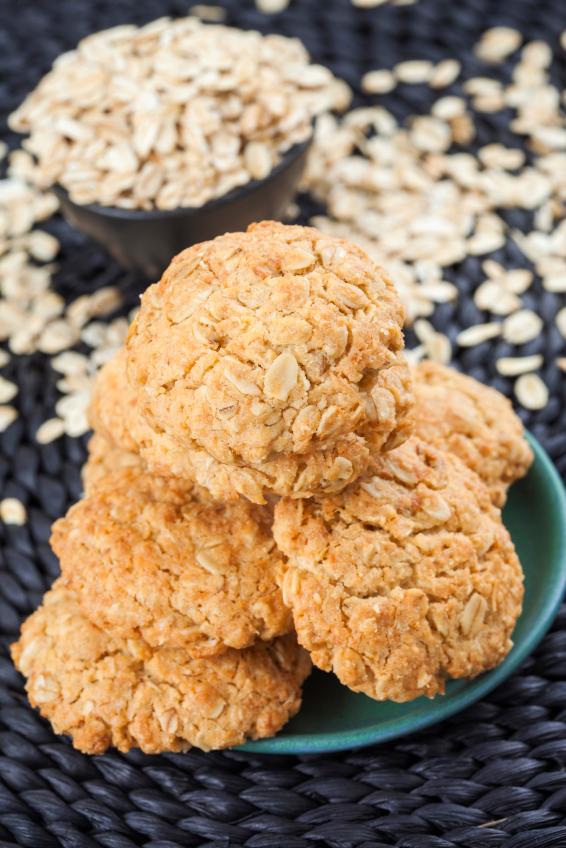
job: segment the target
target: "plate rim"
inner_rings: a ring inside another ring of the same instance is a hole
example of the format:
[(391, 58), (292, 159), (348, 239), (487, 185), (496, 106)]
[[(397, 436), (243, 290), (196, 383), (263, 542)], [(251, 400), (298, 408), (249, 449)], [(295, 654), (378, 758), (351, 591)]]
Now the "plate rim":
[(469, 686), (446, 701), (440, 702), (433, 713), (415, 717), (397, 718), (357, 730), (328, 732), (322, 735), (302, 734), (291, 736), (276, 736), (266, 739), (248, 742), (232, 749), (239, 752), (279, 755), (304, 755), (353, 750), (374, 744), (381, 743), (427, 728), (444, 720), (474, 703), (492, 691), (515, 671), (540, 642), (547, 632), (555, 617), (566, 590), (566, 492), (561, 478), (554, 464), (538, 440), (528, 430), (525, 434), (534, 454), (533, 467), (538, 464), (549, 483), (549, 489), (554, 506), (553, 512), (561, 513), (563, 517), (557, 528), (559, 534), (557, 560), (561, 565), (548, 588), (548, 600), (537, 623), (525, 637), (520, 645), (516, 645), (504, 661), (499, 666), (471, 681)]

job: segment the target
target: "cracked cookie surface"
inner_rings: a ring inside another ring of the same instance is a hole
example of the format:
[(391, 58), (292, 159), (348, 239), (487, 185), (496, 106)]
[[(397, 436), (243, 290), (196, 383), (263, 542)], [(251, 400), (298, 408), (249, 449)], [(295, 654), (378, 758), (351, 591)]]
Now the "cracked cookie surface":
[(274, 535), (288, 562), (280, 577), (284, 601), (291, 607), (299, 640), (308, 650), (315, 665), (335, 672), (343, 684), (379, 700), (390, 699), (399, 702), (443, 692), (446, 677), (471, 677), (500, 663), (512, 646), (511, 634), (521, 609), (523, 591), (521, 567), (508, 534), (483, 482), (458, 459), (413, 437), (402, 446), (376, 460), (360, 480), (335, 497), (305, 501), (282, 500), (275, 507)]
[(284, 605), (275, 577), (283, 558), (276, 547), (269, 525), (270, 508), (254, 506), (243, 499), (229, 504), (214, 503), (207, 492), (189, 482), (147, 474), (140, 466), (127, 466), (108, 473), (53, 526), (51, 544), (61, 563), (62, 576), (75, 593), (85, 615), (111, 633), (124, 638), (141, 637), (153, 647), (181, 647), (194, 657), (217, 654), (229, 647), (241, 649), (250, 645), (255, 639), (270, 640), (292, 629), (291, 615)]
[(364, 439), (354, 433), (341, 437), (332, 448), (298, 456), (279, 456), (254, 468), (220, 463), (194, 443), (192, 448), (182, 448), (168, 435), (150, 428), (138, 409), (135, 393), (127, 377), (125, 351), (121, 349), (115, 357), (102, 368), (97, 377), (89, 411), (90, 422), (96, 433), (126, 452), (139, 451), (143, 463), (154, 473), (195, 480), (210, 491), (213, 497), (222, 501), (237, 500), (241, 494), (252, 502), (262, 504), (271, 492), (304, 497), (323, 491), (329, 493), (340, 491), (349, 482), (359, 476), (368, 464), (370, 453)]
[(193, 659), (182, 649), (152, 649), (141, 640), (126, 640), (110, 637), (84, 616), (73, 594), (58, 581), (46, 595), (42, 606), (31, 615), (23, 625), (19, 641), (12, 648), (12, 656), (17, 667), (27, 679), (26, 688), (30, 702), (49, 720), (57, 733), (70, 735), (76, 748), (86, 753), (101, 754), (111, 745), (122, 751), (139, 748), (148, 753), (185, 750), (193, 746), (206, 750), (230, 747), (246, 740), (273, 736), (300, 707), (301, 685), (311, 669), (308, 655), (298, 646), (294, 635), (282, 636), (270, 643), (259, 643), (242, 651), (230, 650), (219, 656), (205, 659)]
[(427, 442), (456, 455), (485, 482), (496, 505), (501, 507), (505, 502), (508, 488), (512, 483), (526, 474), (533, 460), (533, 454), (525, 438), (522, 423), (515, 413), (509, 400), (499, 392), (450, 368), (431, 362), (422, 362), (413, 368), (415, 403), (415, 434)]
[(309, 228), (264, 222), (243, 233), (231, 233), (189, 248), (174, 259), (159, 283), (147, 289), (127, 340), (128, 376), (143, 417), (159, 437), (162, 433), (184, 451), (202, 451), (201, 464), (220, 465), (226, 483), (249, 496), (237, 475), (250, 478), (249, 486), (298, 497), (343, 488), (359, 474), (370, 450), (391, 449), (407, 437), (412, 396), (408, 368), (401, 355), (403, 311), (390, 279), (357, 247)]

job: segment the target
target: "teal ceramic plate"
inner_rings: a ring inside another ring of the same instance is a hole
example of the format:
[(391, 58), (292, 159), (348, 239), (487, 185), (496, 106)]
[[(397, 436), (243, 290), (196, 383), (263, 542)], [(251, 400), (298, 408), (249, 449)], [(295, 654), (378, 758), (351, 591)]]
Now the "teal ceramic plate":
[(566, 583), (566, 501), (561, 480), (546, 453), (534, 438), (529, 437), (536, 459), (527, 477), (512, 488), (504, 514), (504, 520), (513, 538), (525, 572), (525, 596), (523, 612), (514, 632), (514, 648), (504, 662), (497, 668), (471, 681), (452, 681), (448, 683), (446, 694), (432, 699), (421, 698), (408, 704), (380, 703), (344, 688), (334, 676), (315, 670), (305, 685), (303, 705), (299, 713), (276, 737), (243, 745), (239, 750), (275, 754), (302, 754), (345, 750), (389, 740), (426, 727), (442, 720), (469, 706), (499, 685), (514, 671), (539, 642), (549, 627), (560, 603)]

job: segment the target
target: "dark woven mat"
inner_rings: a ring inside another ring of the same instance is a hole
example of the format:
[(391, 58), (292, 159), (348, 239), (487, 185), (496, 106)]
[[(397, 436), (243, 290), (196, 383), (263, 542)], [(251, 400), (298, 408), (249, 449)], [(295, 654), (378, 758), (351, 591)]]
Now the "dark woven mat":
[[(84, 440), (64, 439), (38, 447), (33, 436), (40, 423), (54, 413), (55, 378), (46, 359), (38, 355), (11, 361), (2, 374), (19, 382), (19, 418), (0, 438), (0, 496), (16, 496), (28, 505), (29, 522), (25, 527), (0, 526), (0, 847), (64, 848), (178, 848), (182, 846), (268, 848), (305, 848), (320, 845), (371, 848), (557, 848), (566, 844), (566, 606), (538, 650), (505, 685), (469, 711), (428, 731), (382, 746), (339, 755), (299, 758), (220, 753), (152, 756), (111, 754), (90, 758), (75, 751), (27, 706), (21, 682), (5, 651), (22, 618), (34, 608), (59, 568), (48, 547), (50, 525), (80, 494), (79, 469), (84, 457)], [(404, 59), (460, 56), (467, 76), (483, 70), (469, 50), (484, 28), (501, 23), (518, 27), (530, 38), (544, 38), (555, 46), (554, 80), (564, 88), (565, 65), (557, 37), (566, 26), (566, 0), (422, 0), (412, 7), (358, 11), (346, 0), (294, 0), (287, 12), (270, 18), (257, 13), (251, 0), (224, 0), (231, 22), (246, 28), (271, 29), (303, 38), (314, 57), (353, 84), (360, 102), (359, 81), (363, 71)], [(56, 56), (88, 32), (128, 21), (141, 23), (166, 13), (186, 14), (189, 0), (0, 0), (0, 108), (4, 117), (43, 74)], [(564, 342), (552, 324), (561, 299), (535, 286), (523, 299), (546, 319), (545, 332), (520, 352), (546, 354), (544, 377), (553, 397), (541, 413), (521, 415), (566, 474), (565, 383), (551, 362), (564, 353)], [(64, 244), (56, 285), (66, 298), (117, 282), (126, 287), (131, 306), (142, 283), (121, 274), (98, 250), (58, 219), (46, 225)], [(471, 258), (452, 271), (462, 294), (457, 304), (438, 307), (434, 323), (452, 336), (462, 327), (485, 319), (466, 295), (481, 279), (480, 259)], [(514, 351), (499, 341), (474, 348), (458, 358), (463, 369), (509, 393), (511, 384), (495, 374), (494, 358)], [(428, 108), (432, 94), (422, 86), (404, 86), (383, 101), (398, 116)], [(478, 121), (478, 141), (509, 140), (508, 115), (483, 115)], [(509, 267), (528, 265), (513, 245), (493, 255)], [(508, 214), (513, 225), (529, 230), (529, 215)], [(304, 220), (313, 210), (305, 199), (302, 208)]]

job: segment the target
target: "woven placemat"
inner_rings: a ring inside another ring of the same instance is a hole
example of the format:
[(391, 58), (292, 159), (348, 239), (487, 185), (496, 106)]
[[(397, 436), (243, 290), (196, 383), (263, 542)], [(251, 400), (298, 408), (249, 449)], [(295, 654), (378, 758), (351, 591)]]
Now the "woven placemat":
[[(242, 846), (249, 848), (306, 848), (310, 846), (426, 848), (551, 848), (566, 845), (566, 605), (535, 655), (503, 687), (465, 713), (426, 732), (374, 748), (323, 757), (270, 757), (236, 752), (149, 756), (137, 752), (88, 757), (76, 752), (27, 706), (21, 679), (8, 659), (7, 645), (59, 570), (48, 544), (50, 525), (81, 493), (79, 470), (85, 455), (85, 439), (65, 439), (39, 446), (33, 437), (40, 423), (53, 415), (57, 380), (46, 357), (13, 357), (2, 375), (17, 382), (19, 418), (0, 437), (0, 491), (27, 504), (28, 520), (24, 526), (0, 525), (0, 847), (65, 848), (160, 848)], [(485, 28), (498, 24), (513, 25), (531, 38), (543, 38), (558, 49), (558, 35), (566, 26), (565, 0), (421, 0), (411, 7), (387, 6), (365, 11), (353, 8), (348, 0), (294, 0), (284, 13), (269, 17), (258, 12), (251, 0), (223, 0), (229, 22), (245, 28), (277, 31), (302, 38), (316, 60), (325, 63), (354, 87), (358, 103), (363, 101), (358, 84), (364, 71), (410, 58), (461, 57), (468, 76), (481, 69), (470, 49)], [(48, 68), (53, 59), (89, 32), (124, 22), (142, 23), (167, 13), (186, 14), (188, 0), (3, 0), (0, 34), (0, 107), (3, 119)], [(552, 395), (547, 407), (536, 413), (520, 412), (525, 422), (546, 447), (562, 473), (566, 474), (565, 382), (552, 363), (564, 350), (564, 341), (553, 324), (561, 299), (535, 285), (524, 297), (525, 306), (535, 308), (545, 321), (545, 330), (521, 352), (545, 354), (544, 378)], [(103, 285), (120, 284), (127, 293), (127, 306), (133, 305), (142, 282), (122, 273), (93, 245), (56, 218), (46, 226), (63, 244), (55, 286), (68, 300)], [(433, 323), (453, 338), (460, 328), (485, 319), (467, 295), (481, 278), (480, 259), (469, 258), (451, 275), (461, 291), (459, 302), (438, 307)], [(510, 353), (503, 342), (478, 345), (458, 357), (462, 369), (510, 394), (511, 384), (495, 372), (494, 358)], [(398, 117), (429, 108), (430, 91), (418, 86), (403, 86), (383, 101)], [(508, 138), (508, 114), (485, 115), (478, 125), (478, 144)], [(505, 266), (525, 266), (525, 259), (511, 245), (493, 255)], [(529, 229), (528, 216), (514, 213), (513, 225)], [(315, 209), (304, 199), (301, 209), (304, 222)], [(565, 65), (557, 56), (553, 73), (564, 77)]]

